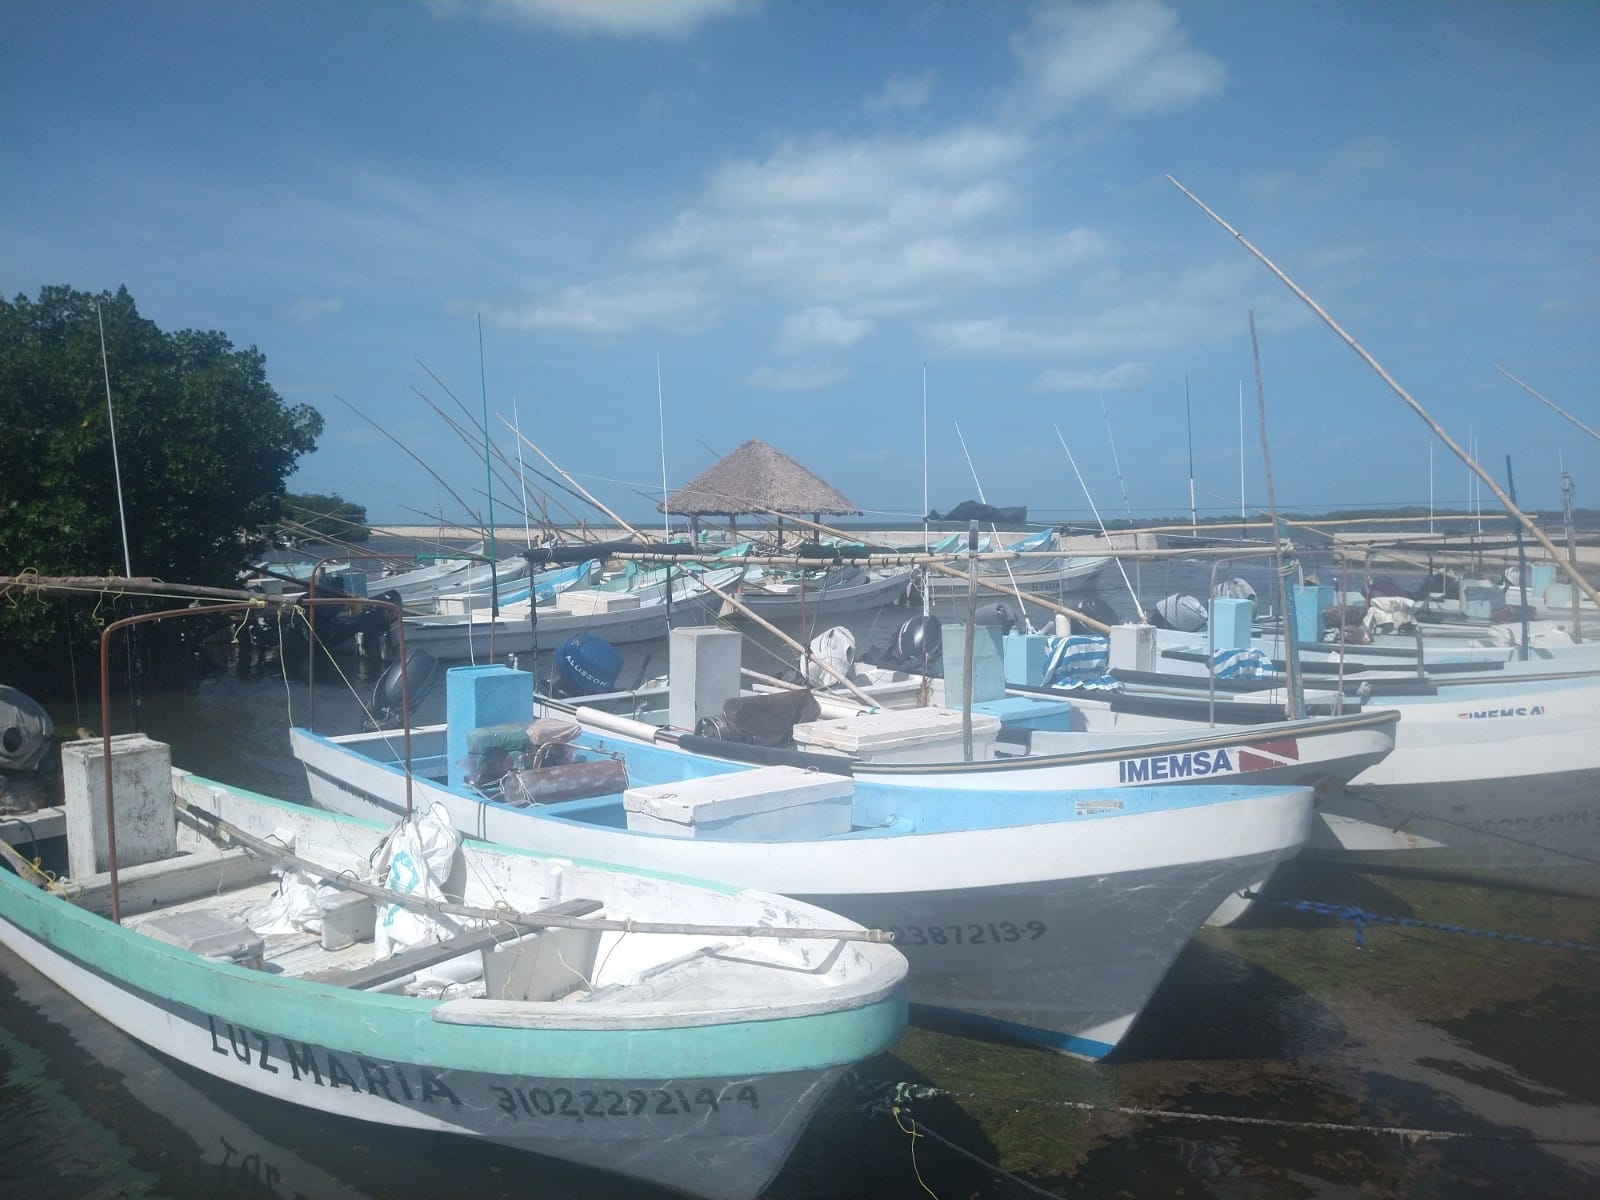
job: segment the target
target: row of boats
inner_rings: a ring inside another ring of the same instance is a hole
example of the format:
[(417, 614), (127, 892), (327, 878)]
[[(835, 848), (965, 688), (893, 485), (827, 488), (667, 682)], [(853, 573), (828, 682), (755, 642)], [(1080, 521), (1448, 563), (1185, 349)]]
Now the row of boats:
[[(740, 670), (736, 630), (701, 624), (672, 630), (667, 687), (554, 699), (530, 673), (495, 661), (445, 670), (445, 722), (331, 735), (296, 726), (290, 736), (316, 808), (290, 804), (174, 770), (164, 747), (132, 734), (64, 746), (71, 866), (53, 881), (15, 851), (0, 881), (0, 941), (133, 1036), (199, 1069), (283, 1100), (383, 1124), (483, 1137), (703, 1196), (754, 1197), (771, 1181), (828, 1089), (852, 1065), (893, 1046), (912, 1011), (992, 1035), (1096, 1060), (1117, 1048), (1182, 949), (1205, 923), (1235, 920), (1273, 873), (1304, 851), (1593, 893), (1600, 873), (1600, 678), (1589, 642), (1513, 662), (1506, 648), (1462, 639), (1418, 664), (1403, 637), (1329, 649), (1237, 635), (1219, 648), (1222, 609), (1205, 636), (1128, 625), (1100, 640), (950, 624), (899, 640), (921, 659), (871, 665), (841, 656), (848, 688), (789, 688)], [(397, 632), (407, 670), (419, 668), (409, 617)], [(1256, 669), (1219, 678), (1218, 649)]]

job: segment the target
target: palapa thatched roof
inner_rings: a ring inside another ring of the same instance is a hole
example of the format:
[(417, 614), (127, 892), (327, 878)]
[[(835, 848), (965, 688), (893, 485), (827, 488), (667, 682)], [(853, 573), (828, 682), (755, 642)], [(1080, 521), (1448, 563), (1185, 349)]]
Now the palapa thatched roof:
[(848, 499), (798, 463), (760, 440), (752, 439), (739, 446), (656, 507), (660, 510), (692, 516), (758, 514), (857, 514), (858, 510)]

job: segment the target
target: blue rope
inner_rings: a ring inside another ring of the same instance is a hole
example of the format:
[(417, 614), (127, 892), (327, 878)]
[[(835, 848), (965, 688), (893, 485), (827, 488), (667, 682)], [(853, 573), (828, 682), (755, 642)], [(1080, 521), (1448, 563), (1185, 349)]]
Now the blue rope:
[(1303, 900), (1276, 900), (1276, 904), (1296, 911), (1331, 917), (1354, 923), (1357, 948), (1365, 948), (1364, 932), (1367, 925), (1385, 925), (1429, 929), (1435, 931), (1506, 942), (1589, 953), (1600, 953), (1600, 947), (1578, 942), (1471, 928), (1449, 923), (1379, 914), (1352, 905)]

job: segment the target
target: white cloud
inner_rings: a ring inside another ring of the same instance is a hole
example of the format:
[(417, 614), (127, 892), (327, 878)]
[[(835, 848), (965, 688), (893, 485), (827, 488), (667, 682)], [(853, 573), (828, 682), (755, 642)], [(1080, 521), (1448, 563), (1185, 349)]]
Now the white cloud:
[(792, 353), (817, 347), (847, 347), (860, 340), (873, 330), (873, 321), (849, 318), (826, 306), (814, 306), (794, 314), (786, 319), (780, 334), (778, 348), (784, 353)]
[(1262, 327), (1289, 328), (1305, 323), (1304, 309), (1240, 255), (1174, 274), (1146, 273), (1136, 278), (1116, 278), (1109, 288), (1088, 288), (1068, 299), (1066, 306), (1026, 326), (1014, 323), (1009, 316), (924, 321), (919, 330), (935, 351), (946, 354), (1003, 358), (1088, 358), (1170, 351), (1236, 336), (1252, 309)]
[(1103, 241), (1089, 230), (1034, 235), (1015, 225), (1023, 205), (1005, 174), (1023, 163), (1030, 149), (1025, 138), (969, 126), (928, 137), (824, 141), (805, 148), (788, 143), (763, 160), (735, 160), (714, 171), (697, 203), (680, 214), (671, 225), (642, 240), (637, 250), (647, 259), (713, 271), (735, 284), (806, 306), (847, 307), (861, 315), (880, 316), (925, 310), (977, 289), (1023, 285), (1104, 251)]
[(879, 91), (867, 99), (866, 108), (873, 112), (900, 111), (914, 111), (924, 106), (931, 97), (936, 79), (936, 72), (930, 69), (911, 76), (893, 75)]
[(1043, 372), (1034, 382), (1033, 389), (1037, 391), (1066, 393), (1083, 391), (1088, 392), (1112, 391), (1141, 386), (1151, 378), (1151, 369), (1146, 363), (1125, 362), (1111, 368), (1097, 371), (1091, 370), (1055, 369)]
[(846, 377), (850, 373), (846, 368), (835, 366), (800, 366), (788, 368), (775, 368), (763, 365), (754, 370), (747, 379), (747, 385), (753, 389), (775, 391), (812, 391), (828, 386)]
[(478, 15), (505, 22), (581, 36), (683, 36), (715, 17), (741, 14), (759, 6), (756, 0), (430, 0), (430, 7), (441, 16)]
[(300, 297), (292, 301), (283, 311), (283, 319), (290, 323), (305, 323), (340, 312), (345, 305), (342, 299), (330, 297)]
[(702, 278), (692, 274), (656, 275), (622, 277), (565, 287), (538, 302), (526, 305), (470, 305), (462, 303), (452, 307), (481, 310), (499, 326), (522, 329), (561, 331), (604, 336), (611, 336), (646, 327), (676, 331), (690, 331), (704, 327), (712, 319), (715, 303)]
[(1044, 117), (1061, 114), (1087, 102), (1099, 101), (1120, 115), (1177, 111), (1219, 93), (1227, 75), (1220, 61), (1190, 45), (1173, 8), (1141, 0), (1098, 5), (1041, 4), (1035, 7), (1028, 29), (1014, 36), (1011, 44), (1024, 72), (1017, 100), (1027, 112)]

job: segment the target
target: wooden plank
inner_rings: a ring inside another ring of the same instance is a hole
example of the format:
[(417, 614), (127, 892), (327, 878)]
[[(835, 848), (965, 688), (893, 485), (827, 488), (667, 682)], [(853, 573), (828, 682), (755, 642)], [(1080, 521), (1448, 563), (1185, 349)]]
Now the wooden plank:
[[(305, 976), (308, 980), (347, 988), (364, 989), (391, 982), (467, 953), (484, 949), (497, 943), (517, 938), (524, 931), (504, 923), (465, 931), (449, 939), (411, 948), (363, 967), (350, 970), (325, 972)], [(575, 899), (538, 910), (528, 916), (536, 918), (557, 917), (582, 917), (603, 907), (602, 902), (591, 899)]]

